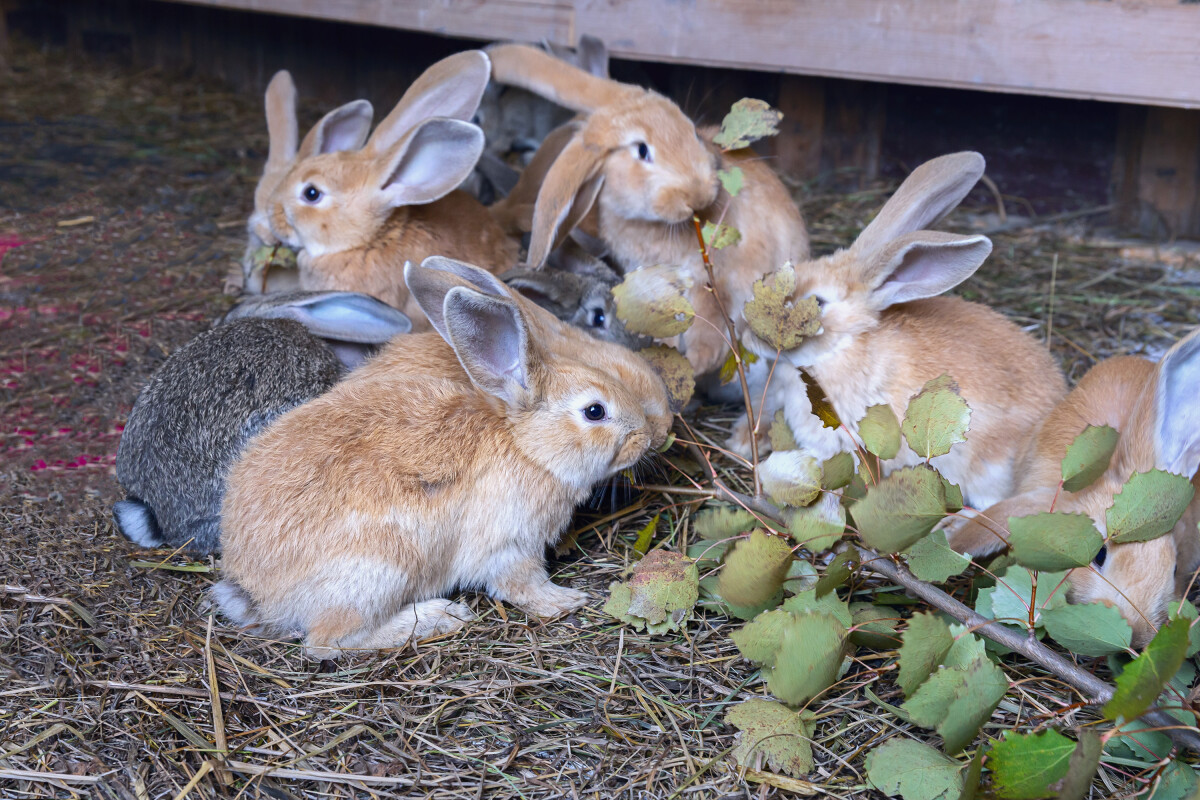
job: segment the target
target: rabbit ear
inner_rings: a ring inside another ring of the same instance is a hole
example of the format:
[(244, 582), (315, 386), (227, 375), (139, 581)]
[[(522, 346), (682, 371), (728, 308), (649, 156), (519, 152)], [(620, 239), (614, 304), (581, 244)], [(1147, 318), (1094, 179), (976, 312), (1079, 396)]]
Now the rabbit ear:
[(395, 107), (377, 127), (367, 146), (377, 153), (382, 153), (406, 136), (411, 130), (424, 120), (437, 117), (468, 121), (474, 116), (489, 80), (491, 69), (489, 58), (482, 50), (471, 50), (452, 55), (432, 65), (409, 87)]
[(871, 305), (878, 310), (897, 304), (939, 295), (970, 277), (992, 251), (992, 242), (985, 236), (964, 236), (932, 231), (918, 231), (897, 238), (866, 262), (864, 282), (871, 288)]
[(868, 257), (881, 250), (897, 237), (928, 228), (955, 208), (962, 201), (984, 173), (985, 161), (979, 153), (967, 151), (943, 156), (924, 163), (911, 173), (875, 218), (860, 234), (854, 245), (857, 251)]
[(537, 48), (516, 44), (502, 44), (487, 49), (492, 62), (492, 79), (498, 83), (521, 87), (576, 112), (589, 112), (637, 94), (644, 93), (642, 89), (592, 75)]
[(316, 336), (329, 340), (367, 344), (383, 344), (396, 335), (410, 332), (412, 327), (410, 319), (398, 310), (368, 295), (353, 292), (335, 291), (295, 291), (256, 296), (239, 303), (224, 318), (224, 323), (243, 318), (283, 318), (297, 320)]
[(580, 134), (576, 133), (564, 147), (547, 172), (538, 195), (533, 214), (531, 241), (526, 263), (534, 269), (541, 268), (549, 254), (589, 212), (603, 184), (604, 178), (602, 170), (608, 152), (585, 144)]
[(510, 195), (518, 184), (523, 173), (519, 173), (511, 167), (501, 158), (489, 150), (484, 150), (475, 168), (492, 184), (499, 196), (504, 197)]
[(267, 87), (265, 94), (265, 107), (269, 141), (267, 163), (268, 168), (277, 168), (290, 162), (296, 156), (298, 144), (298, 126), (296, 110), (296, 101), (297, 95), (293, 79), (288, 71), (280, 70), (272, 78)]
[(594, 76), (607, 79), (609, 75), (609, 54), (603, 41), (597, 37), (585, 34), (580, 37), (577, 49), (579, 63), (582, 68)]
[(551, 306), (558, 308), (573, 308), (578, 305), (581, 297), (581, 286), (577, 276), (556, 270), (544, 270), (538, 271), (522, 270), (504, 274), (505, 283), (544, 308)]
[(547, 266), (579, 276), (594, 278), (609, 286), (615, 286), (623, 279), (606, 263), (600, 258), (593, 255), (574, 238), (577, 231), (564, 239), (548, 258)]
[(1191, 477), (1200, 469), (1200, 327), (1168, 350), (1157, 368), (1155, 444), (1158, 467), (1167, 471)]
[(367, 100), (356, 100), (331, 111), (324, 116), (305, 137), (297, 153), (299, 158), (307, 158), (311, 156), (335, 152), (354, 150), (361, 148), (369, 130), (373, 116), (373, 108)]
[(532, 230), (532, 221), (537, 200), (548, 173), (562, 152), (583, 126), (583, 122), (571, 121), (552, 130), (544, 139), (527, 166), (520, 174), (515, 184), (503, 199), (491, 206), (493, 215), (504, 229), (514, 232), (527, 233)]
[(478, 387), (512, 405), (518, 404), (526, 394), (530, 384), (530, 343), (525, 321), (517, 305), (510, 300), (487, 295), (463, 286), (457, 286), (446, 294), (443, 308), (444, 336), (455, 351), (462, 365), (472, 380)]
[(477, 267), (440, 256), (430, 256), (419, 265), (407, 262), (404, 269), (405, 283), (435, 329), (448, 341), (448, 336), (443, 319), (444, 297), (453, 288), (459, 286), (471, 286), (493, 296), (507, 298), (511, 296), (510, 291), (506, 285), (493, 275)]
[(477, 126), (460, 120), (435, 118), (423, 122), (376, 163), (376, 183), (391, 206), (418, 205), (436, 201), (458, 187), (472, 171), (483, 150), (485, 137)]

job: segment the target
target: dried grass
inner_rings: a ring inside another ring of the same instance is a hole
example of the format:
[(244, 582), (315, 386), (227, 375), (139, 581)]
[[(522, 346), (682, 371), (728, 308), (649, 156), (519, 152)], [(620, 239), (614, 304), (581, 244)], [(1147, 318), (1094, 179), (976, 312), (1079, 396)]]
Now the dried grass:
[[(13, 146), (0, 155), (0, 242), (25, 242), (4, 255), (0, 291), (0, 408), (3, 414), (4, 485), (0, 501), (0, 796), (9, 797), (250, 797), (627, 798), (785, 796), (756, 772), (741, 780), (728, 757), (734, 732), (722, 723), (726, 705), (763, 688), (727, 637), (735, 622), (701, 615), (680, 634), (651, 637), (618, 625), (598, 609), (608, 584), (633, 560), (632, 539), (653, 513), (669, 508), (673, 522), (658, 533), (668, 547), (686, 546), (688, 495), (610, 493), (579, 515), (571, 543), (552, 565), (558, 581), (589, 590), (597, 602), (565, 620), (543, 623), (475, 594), (463, 597), (481, 616), (462, 633), (395, 652), (366, 655), (333, 665), (306, 661), (294, 643), (254, 640), (211, 618), (203, 603), (216, 563), (136, 550), (113, 530), (107, 507), (120, 496), (111, 468), (121, 424), (140, 385), (164, 358), (229, 303), (218, 290), (242, 243), (241, 227), (265, 146), (258, 107), (217, 87), (78, 64), (18, 47), (17, 76), (0, 97), (0, 125)], [(1196, 322), (1197, 264), (1167, 265), (1119, 258), (1116, 250), (1052, 227), (997, 235), (996, 254), (963, 293), (991, 303), (1043, 337), (1054, 276), (1053, 348), (1074, 380), (1099, 356), (1161, 350)], [(894, 654), (862, 651), (843, 680), (812, 706), (818, 714), (815, 773), (791, 788), (836, 797), (868, 797), (861, 755), (891, 735), (930, 736), (903, 724), (876, 701), (899, 702), (890, 678)], [(1009, 663), (1016, 684), (985, 732), (1050, 720), (1071, 725), (1083, 720), (1074, 692), (1033, 668)], [(883, 189), (850, 196), (809, 198), (805, 204), (818, 250), (846, 244), (885, 197)], [(1093, 797), (1131, 794), (1145, 776), (1111, 765), (1101, 772)], [(734, 413), (709, 409), (698, 416), (698, 430), (720, 441)], [(979, 215), (956, 218), (962, 226), (988, 224)]]

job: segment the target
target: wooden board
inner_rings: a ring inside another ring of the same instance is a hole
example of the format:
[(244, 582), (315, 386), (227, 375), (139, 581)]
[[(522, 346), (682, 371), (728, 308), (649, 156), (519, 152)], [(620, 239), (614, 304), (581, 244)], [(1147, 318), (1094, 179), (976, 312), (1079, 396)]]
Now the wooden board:
[(604, 39), (616, 57), (881, 81), (1128, 102), (1200, 109), (1200, 3), (1171, 0), (796, 0), (494, 0), (172, 0), (203, 5), (329, 19), (489, 40), (507, 39), (572, 44), (583, 31)]

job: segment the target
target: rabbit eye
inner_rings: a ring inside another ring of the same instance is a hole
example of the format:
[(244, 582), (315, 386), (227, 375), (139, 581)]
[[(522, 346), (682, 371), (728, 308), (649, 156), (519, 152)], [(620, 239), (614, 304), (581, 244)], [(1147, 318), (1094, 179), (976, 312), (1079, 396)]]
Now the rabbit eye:
[(638, 142), (636, 144), (638, 159), (651, 164), (652, 160), (651, 152), (646, 142)]
[(819, 308), (824, 308), (828, 301), (824, 298), (818, 295), (813, 295), (813, 299), (814, 298)]
[(606, 327), (607, 318), (603, 310), (598, 308), (591, 310), (589, 326), (596, 328), (602, 328)]
[(595, 422), (600, 421), (606, 418), (606, 409), (601, 403), (594, 403), (584, 409), (583, 414), (587, 420)]
[(1107, 546), (1103, 546), (1092, 560), (1096, 567), (1101, 567), (1105, 564), (1107, 552)]
[(303, 189), (301, 193), (303, 199), (310, 204), (314, 204), (320, 200), (323, 195), (323, 193), (312, 184), (308, 184)]

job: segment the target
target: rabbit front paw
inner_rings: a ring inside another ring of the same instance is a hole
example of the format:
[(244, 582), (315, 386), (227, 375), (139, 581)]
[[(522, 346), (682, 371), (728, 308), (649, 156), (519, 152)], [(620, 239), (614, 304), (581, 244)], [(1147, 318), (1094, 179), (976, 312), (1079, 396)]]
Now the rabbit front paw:
[(538, 617), (556, 617), (579, 609), (586, 605), (589, 599), (585, 592), (560, 586), (549, 582), (540, 587), (522, 602), (513, 601), (517, 606), (530, 615)]

